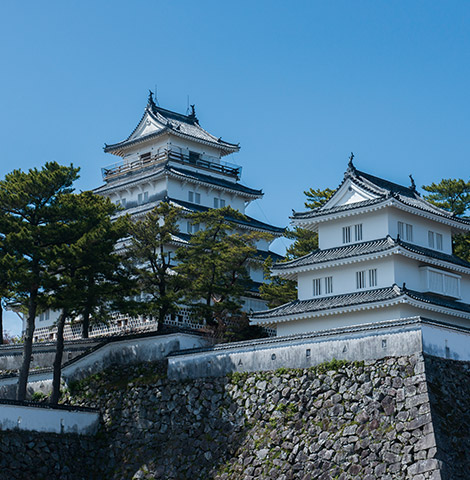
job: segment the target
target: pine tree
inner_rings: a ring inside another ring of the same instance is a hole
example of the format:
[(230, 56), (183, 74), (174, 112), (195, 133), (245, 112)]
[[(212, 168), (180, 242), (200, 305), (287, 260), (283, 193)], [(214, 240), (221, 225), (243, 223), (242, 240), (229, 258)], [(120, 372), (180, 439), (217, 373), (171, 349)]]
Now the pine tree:
[(143, 218), (130, 225), (131, 242), (127, 250), (127, 258), (132, 266), (138, 289), (142, 300), (135, 304), (135, 313), (152, 316), (158, 318), (157, 331), (162, 330), (166, 315), (175, 311), (177, 307), (177, 303), (181, 297), (182, 279), (180, 275), (176, 275), (172, 267), (171, 251), (167, 249), (179, 231), (178, 222), (181, 216), (180, 210), (163, 201)]
[(261, 232), (240, 233), (236, 222), (246, 220), (245, 216), (230, 207), (225, 207), (220, 209), (211, 209), (206, 212), (192, 214), (190, 218), (193, 224), (201, 224), (201, 229), (190, 238), (188, 246), (182, 247), (177, 251), (177, 259), (180, 263), (175, 268), (186, 283), (184, 299), (205, 321), (207, 325), (212, 326), (221, 325), (231, 316), (238, 314), (241, 310), (242, 302), (241, 298), (250, 281), (247, 269), (248, 263), (256, 258), (257, 251), (256, 242), (262, 239), (267, 239), (271, 237)]
[(71, 185), (78, 176), (78, 170), (71, 165), (67, 167), (49, 161), (41, 170), (31, 169), (26, 173), (20, 170), (15, 170), (7, 175), (0, 183), (0, 229), (6, 253), (2, 262), (8, 273), (12, 297), (27, 310), (26, 327), (24, 336), (23, 357), (19, 376), (17, 400), (25, 400), (32, 351), (32, 346), (36, 313), (47, 294), (45, 287), (51, 274), (49, 270), (52, 247), (66, 241), (66, 226), (63, 220), (60, 200), (63, 195), (72, 191)]
[(465, 181), (462, 179), (443, 179), (437, 184), (433, 182), (431, 185), (421, 187), (430, 194), (424, 197), (437, 206), (455, 214), (456, 215), (463, 215), (470, 209), (470, 181)]
[[(434, 183), (430, 185), (421, 187), (430, 194), (425, 196), (426, 199), (437, 206), (453, 213), (458, 216), (462, 216), (469, 213), (470, 207), (470, 181), (465, 181), (462, 179), (442, 179), (438, 184)], [(470, 233), (453, 236), (453, 249), (455, 254), (461, 258), (470, 262)]]
[(63, 211), (67, 213), (67, 242), (53, 247), (53, 259), (49, 267), (54, 274), (50, 277), (47, 286), (50, 293), (47, 300), (48, 307), (61, 312), (57, 321), (57, 336), (56, 351), (53, 368), (53, 385), (50, 403), (56, 404), (59, 398), (62, 360), (64, 343), (64, 329), (67, 320), (82, 317), (82, 322), (86, 314), (92, 314), (96, 321), (106, 317), (116, 308), (116, 304), (130, 292), (126, 289), (129, 285), (128, 278), (122, 275), (121, 262), (122, 258), (115, 250), (116, 242), (127, 234), (127, 217), (120, 217), (114, 222), (110, 217), (116, 213), (117, 207), (108, 199), (89, 192), (84, 192), (77, 195), (71, 194), (63, 196), (61, 200)]
[[(265, 282), (260, 288), (261, 298), (267, 302), (269, 308), (273, 308), (297, 299), (297, 282), (293, 280), (271, 275), (271, 270), (273, 263), (270, 256), (264, 264), (264, 274)], [(299, 258), (312, 252), (318, 248), (318, 233), (299, 227), (293, 227), (295, 228), (286, 230), (285, 236), (294, 241), (286, 250), (286, 254), (284, 262)], [(307, 198), (305, 202), (305, 207), (311, 209), (319, 208), (326, 203), (335, 191), (328, 188), (324, 190), (312, 188), (304, 192)]]

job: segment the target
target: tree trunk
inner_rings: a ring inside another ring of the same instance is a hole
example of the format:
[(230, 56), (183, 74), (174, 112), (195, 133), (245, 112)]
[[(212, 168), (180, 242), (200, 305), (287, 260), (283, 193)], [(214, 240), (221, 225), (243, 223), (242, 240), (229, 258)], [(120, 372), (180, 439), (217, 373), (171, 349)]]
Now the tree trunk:
[(159, 315), (157, 327), (157, 332), (161, 332), (163, 330), (165, 317), (167, 312), (167, 309), (160, 307), (159, 311)]
[(84, 310), (83, 312), (82, 333), (82, 338), (89, 338), (89, 332), (90, 316), (91, 308), (87, 305)]
[(3, 345), (4, 343), (4, 339), (3, 322), (3, 308), (2, 299), (0, 299), (0, 345)]
[(53, 405), (57, 405), (60, 395), (61, 372), (62, 366), (62, 362), (64, 346), (64, 332), (65, 322), (68, 315), (67, 314), (66, 310), (63, 310), (57, 322), (57, 334), (56, 351), (54, 360), (53, 365), (53, 374), (52, 391), (49, 403)]
[(37, 290), (30, 292), (28, 311), (28, 315), (26, 329), (24, 339), (22, 363), (20, 368), (17, 392), (17, 400), (24, 401), (26, 397), (27, 385), (32, 354), (32, 346), (35, 327), (35, 321), (37, 306)]

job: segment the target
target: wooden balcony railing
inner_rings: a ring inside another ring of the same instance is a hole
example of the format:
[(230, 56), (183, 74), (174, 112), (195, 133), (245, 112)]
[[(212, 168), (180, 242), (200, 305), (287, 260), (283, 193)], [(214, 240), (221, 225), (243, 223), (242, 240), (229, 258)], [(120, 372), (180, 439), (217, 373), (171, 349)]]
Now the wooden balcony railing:
[(187, 155), (182, 153), (171, 151), (165, 151), (153, 156), (143, 157), (137, 160), (130, 162), (121, 161), (108, 167), (102, 168), (102, 172), (103, 180), (107, 181), (123, 175), (149, 167), (170, 161), (174, 162), (199, 167), (211, 171), (234, 177), (239, 180), (241, 173), (242, 167), (225, 162), (213, 162), (196, 155)]

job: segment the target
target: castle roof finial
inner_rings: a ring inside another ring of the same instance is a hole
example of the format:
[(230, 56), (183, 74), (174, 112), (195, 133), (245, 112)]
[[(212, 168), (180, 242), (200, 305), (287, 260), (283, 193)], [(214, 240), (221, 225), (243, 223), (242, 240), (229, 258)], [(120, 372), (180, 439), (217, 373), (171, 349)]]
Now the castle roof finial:
[(346, 173), (351, 174), (355, 174), (356, 172), (356, 171), (355, 167), (353, 163), (354, 155), (352, 151), (351, 154), (349, 158), (348, 166), (347, 171)]
[(154, 107), (155, 105), (154, 97), (154, 93), (149, 89), (148, 102), (147, 107)]
[(195, 106), (193, 103), (191, 106), (190, 104), (191, 111), (188, 117), (190, 119), (196, 123), (198, 123), (198, 120), (196, 116)]
[(409, 177), (411, 181), (411, 187), (410, 185), (411, 191), (412, 189), (415, 193), (416, 191), (416, 185), (414, 180), (412, 174), (410, 174)]

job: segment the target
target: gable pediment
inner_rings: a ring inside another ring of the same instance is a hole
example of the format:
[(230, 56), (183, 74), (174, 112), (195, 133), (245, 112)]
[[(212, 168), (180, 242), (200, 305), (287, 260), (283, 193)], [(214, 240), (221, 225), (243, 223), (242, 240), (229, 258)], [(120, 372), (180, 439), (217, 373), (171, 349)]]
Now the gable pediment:
[(147, 111), (146, 111), (141, 121), (133, 133), (128, 140), (133, 140), (141, 138), (160, 131), (164, 129), (165, 125), (159, 121)]
[(373, 194), (369, 191), (367, 191), (355, 184), (351, 179), (347, 179), (344, 183), (335, 193), (330, 199), (321, 209), (326, 209), (361, 202), (373, 199), (378, 198), (378, 195)]

